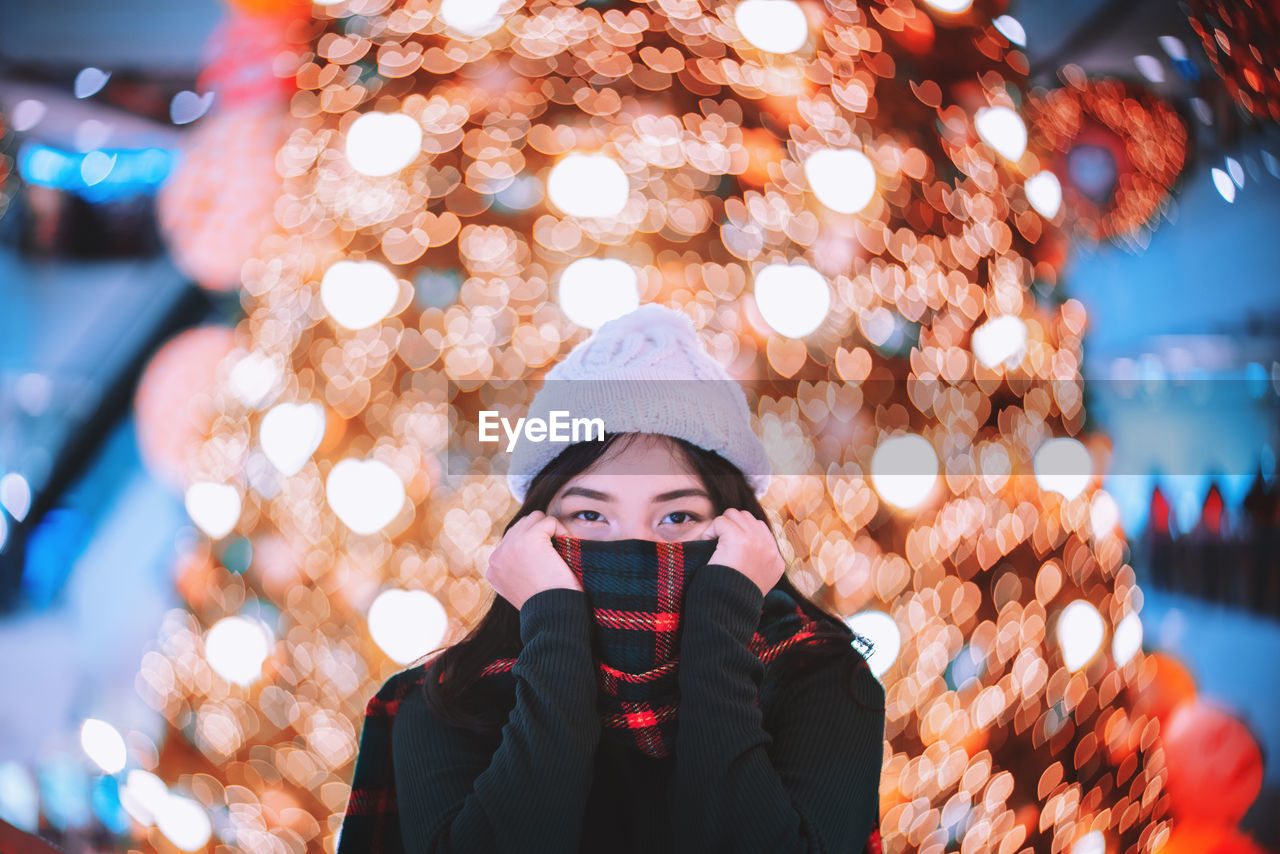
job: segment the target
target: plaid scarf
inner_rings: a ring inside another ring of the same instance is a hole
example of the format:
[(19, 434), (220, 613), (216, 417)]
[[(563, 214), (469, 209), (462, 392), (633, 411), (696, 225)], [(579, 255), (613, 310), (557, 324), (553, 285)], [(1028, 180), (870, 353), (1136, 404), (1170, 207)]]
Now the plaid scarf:
[[(696, 569), (708, 563), (717, 541), (660, 542), (643, 540), (596, 541), (553, 536), (552, 544), (583, 585), (594, 622), (602, 736), (656, 758), (671, 756), (678, 722), (678, 641), (684, 590)], [(402, 854), (391, 758), (391, 735), (395, 712), (405, 696), (421, 685), (430, 661), (392, 676), (368, 703), (351, 792), (337, 854)], [(765, 597), (760, 623), (748, 646), (766, 666), (784, 651), (796, 645), (832, 642), (833, 638), (818, 636), (824, 629), (784, 590), (774, 589)], [(483, 668), (480, 677), (515, 681), (511, 674), (516, 658), (499, 658)], [(862, 854), (883, 854), (878, 821)]]

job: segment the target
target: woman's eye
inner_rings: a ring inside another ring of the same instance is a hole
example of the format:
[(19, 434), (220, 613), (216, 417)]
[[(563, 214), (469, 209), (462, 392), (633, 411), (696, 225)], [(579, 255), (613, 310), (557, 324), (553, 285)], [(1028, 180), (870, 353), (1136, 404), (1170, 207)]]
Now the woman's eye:
[[(592, 514), (596, 517), (599, 517), (599, 512), (594, 510), (581, 510), (571, 514), (571, 518), (576, 519), (581, 518), (581, 514)], [(581, 521), (598, 521), (598, 518), (586, 518)]]
[(668, 514), (667, 518), (676, 517), (684, 517), (686, 518), (674, 520), (674, 524), (684, 524), (689, 522), (698, 521), (698, 517), (696, 515), (686, 511), (674, 511)]

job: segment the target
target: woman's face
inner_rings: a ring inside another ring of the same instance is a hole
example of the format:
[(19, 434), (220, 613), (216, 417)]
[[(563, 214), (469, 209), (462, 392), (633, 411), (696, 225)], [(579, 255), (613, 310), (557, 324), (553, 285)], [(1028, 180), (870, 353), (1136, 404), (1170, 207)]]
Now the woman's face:
[(699, 477), (689, 466), (673, 443), (661, 437), (646, 434), (612, 446), (604, 456), (587, 469), (569, 480), (552, 498), (546, 513), (560, 520), (573, 537), (596, 540), (640, 539), (654, 541), (683, 541), (699, 539), (716, 514), (712, 502)]

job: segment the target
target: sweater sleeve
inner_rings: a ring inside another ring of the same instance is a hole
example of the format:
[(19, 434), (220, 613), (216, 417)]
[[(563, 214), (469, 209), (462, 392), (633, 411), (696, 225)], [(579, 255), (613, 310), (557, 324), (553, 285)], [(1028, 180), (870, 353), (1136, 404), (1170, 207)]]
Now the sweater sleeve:
[(542, 591), (527, 599), (520, 611), (521, 651), (511, 671), (516, 679), (516, 700), (499, 739), (448, 725), (432, 715), (423, 698), (415, 691), (398, 710), (393, 729), (393, 763), (405, 853), (578, 851), (600, 732), (586, 595), (581, 591), (559, 588)]
[(668, 795), (678, 850), (698, 852), (852, 854), (862, 852), (877, 818), (885, 720), (885, 691), (854, 650), (793, 679), (776, 701), (769, 731), (764, 728), (763, 711), (757, 703), (765, 666), (747, 647), (760, 619), (764, 597), (751, 579), (731, 567), (710, 563), (695, 574), (685, 595), (679, 677), (681, 700), (676, 741), (676, 769)]

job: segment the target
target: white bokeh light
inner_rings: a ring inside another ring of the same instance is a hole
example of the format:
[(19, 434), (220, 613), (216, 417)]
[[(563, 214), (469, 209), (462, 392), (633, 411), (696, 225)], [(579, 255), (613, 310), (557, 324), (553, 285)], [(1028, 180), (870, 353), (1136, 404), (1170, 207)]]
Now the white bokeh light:
[(1004, 363), (1007, 367), (1016, 367), (1025, 356), (1027, 344), (1027, 330), (1025, 322), (1017, 315), (1002, 315), (990, 320), (973, 331), (971, 341), (972, 349), (975, 356), (984, 367), (991, 368)]
[(13, 759), (0, 762), (0, 813), (6, 821), (24, 831), (34, 834), (38, 828), (40, 817), (40, 797), (36, 780), (31, 771), (20, 761)]
[(1071, 671), (1076, 671), (1085, 666), (1100, 649), (1104, 639), (1105, 627), (1102, 617), (1094, 606), (1085, 599), (1077, 599), (1068, 604), (1060, 613), (1057, 620), (1056, 633), (1066, 667)]
[(15, 131), (22, 132), (28, 131), (37, 125), (47, 113), (47, 107), (43, 102), (33, 99), (24, 99), (16, 104), (11, 115), (11, 123)]
[(261, 676), (262, 666), (270, 652), (270, 640), (265, 626), (255, 620), (240, 616), (229, 616), (220, 620), (209, 629), (205, 638), (205, 656), (213, 670), (225, 679), (243, 686), (250, 685)]
[(200, 529), (212, 539), (217, 540), (227, 535), (233, 529), (239, 518), (241, 511), (241, 498), (237, 489), (232, 485), (209, 482), (197, 482), (188, 487), (185, 494), (185, 507), (190, 517)]
[(867, 610), (844, 619), (846, 623), (854, 632), (867, 638), (875, 647), (867, 659), (869, 665), (874, 675), (878, 678), (884, 674), (897, 659), (901, 646), (901, 633), (894, 619), (886, 613), (875, 610)]
[(228, 385), (233, 395), (246, 407), (256, 408), (266, 404), (272, 396), (271, 393), (284, 378), (279, 364), (273, 359), (261, 353), (248, 353), (235, 364), (228, 377)]
[(404, 168), (418, 156), (422, 143), (422, 128), (415, 119), (402, 113), (371, 112), (360, 115), (351, 125), (347, 132), (345, 153), (353, 169), (367, 176), (378, 177), (390, 175)]
[(88, 757), (106, 774), (116, 774), (125, 768), (127, 757), (126, 745), (123, 738), (115, 727), (102, 720), (91, 718), (85, 720), (81, 728), (80, 737), (81, 745)]
[(1106, 854), (1106, 845), (1104, 836), (1100, 831), (1094, 830), (1082, 836), (1073, 843), (1070, 850), (1070, 854)]
[(804, 264), (769, 264), (756, 274), (754, 285), (754, 297), (761, 315), (767, 324), (780, 334), (792, 338), (802, 338), (817, 329), (826, 318), (831, 304), (830, 289), (825, 279), (819, 272)]
[(1235, 158), (1228, 156), (1225, 160), (1227, 171), (1233, 182), (1238, 187), (1243, 188), (1245, 173), (1242, 164)]
[(78, 72), (73, 84), (73, 90), (76, 98), (86, 98), (96, 93), (103, 88), (111, 76), (111, 72), (107, 72), (95, 67), (89, 66)]
[(403, 483), (390, 467), (378, 460), (343, 459), (334, 466), (326, 480), (326, 495), (330, 507), (343, 523), (358, 534), (371, 534), (380, 530), (393, 520), (402, 508), (406, 495)]
[(639, 306), (638, 274), (631, 265), (617, 259), (582, 258), (570, 263), (561, 274), (558, 293), (560, 306), (571, 321), (578, 325), (594, 330), (606, 322), (628, 313)]
[(1066, 499), (1072, 499), (1081, 493), (1088, 484), (1092, 474), (1092, 460), (1086, 447), (1075, 438), (1060, 437), (1045, 440), (1033, 457), (1033, 468), (1036, 482), (1042, 490), (1061, 493)]
[(924, 438), (916, 434), (906, 433), (889, 437), (880, 443), (873, 455), (871, 463), (871, 478), (873, 487), (883, 500), (898, 508), (911, 508), (923, 501), (936, 484), (939, 467), (938, 457), (932, 445)]
[(176, 846), (185, 851), (197, 851), (205, 847), (212, 833), (211, 821), (205, 809), (195, 800), (182, 796), (170, 793), (168, 797), (164, 800), (155, 816), (156, 826), (165, 837)]
[(734, 21), (744, 38), (754, 46), (766, 52), (784, 54), (798, 50), (804, 45), (808, 37), (808, 22), (799, 4), (790, 0), (742, 0), (734, 9)]
[(1113, 636), (1112, 645), (1112, 655), (1116, 666), (1122, 666), (1128, 663), (1141, 649), (1143, 637), (1143, 628), (1139, 615), (1134, 612), (1129, 612), (1116, 626)]
[(401, 291), (398, 281), (388, 268), (376, 261), (356, 261), (343, 259), (334, 263), (326, 270), (321, 283), (320, 296), (325, 309), (336, 322), (347, 329), (356, 330), (366, 328), (384, 319), (394, 307)]
[(1017, 161), (1025, 152), (1027, 144), (1027, 132), (1025, 124), (1017, 112), (1006, 106), (980, 108), (975, 115), (975, 126), (979, 136), (1001, 156), (1011, 161)]
[(1152, 55), (1139, 55), (1134, 58), (1135, 65), (1142, 76), (1153, 83), (1163, 83), (1165, 79), (1164, 69), (1162, 64), (1159, 59), (1153, 56)]
[(1044, 217), (1051, 220), (1055, 217), (1061, 207), (1062, 197), (1062, 191), (1060, 182), (1055, 173), (1049, 170), (1044, 170), (1027, 179), (1024, 186), (1028, 200), (1034, 209)]
[(1166, 53), (1175, 61), (1187, 60), (1188, 56), (1186, 48), (1182, 41), (1175, 36), (1169, 35), (1162, 35), (1157, 40)]
[(504, 19), (499, 13), (505, 0), (443, 0), (440, 9), (440, 15), (449, 27), (460, 34), (475, 37), (486, 35), (498, 29), (502, 24)]
[(928, 5), (940, 11), (952, 14), (958, 14), (967, 11), (972, 5), (973, 0), (924, 0)]
[(382, 591), (371, 605), (367, 617), (372, 639), (392, 660), (403, 666), (437, 648), (444, 636), (448, 626), (448, 616), (444, 607), (436, 598), (426, 591), (393, 590)]
[(324, 434), (326, 422), (323, 406), (314, 402), (301, 404), (283, 403), (271, 409), (263, 418), (260, 428), (260, 440), (265, 456), (283, 475), (290, 476), (300, 471), (320, 444)]
[(809, 156), (804, 162), (804, 172), (814, 194), (823, 205), (839, 213), (852, 214), (863, 210), (873, 199), (876, 189), (876, 174), (873, 164), (861, 151), (850, 149), (820, 149)]
[(1101, 539), (1115, 533), (1120, 520), (1119, 506), (1113, 496), (1105, 490), (1098, 490), (1091, 501), (1090, 510), (1091, 529), (1095, 539)]
[(568, 215), (581, 218), (612, 217), (620, 213), (625, 207), (630, 191), (629, 179), (615, 159), (603, 154), (576, 154), (568, 154), (552, 168), (547, 180), (547, 194), (554, 205)]
[(1236, 186), (1228, 173), (1220, 168), (1214, 167), (1211, 171), (1212, 179), (1216, 189), (1228, 203), (1233, 203), (1236, 195)]
[(16, 472), (9, 472), (0, 478), (0, 506), (4, 507), (15, 520), (20, 522), (25, 519), (30, 509), (32, 500), (32, 492), (29, 484), (24, 476)]
[(128, 772), (125, 784), (120, 790), (120, 802), (127, 812), (142, 825), (147, 826), (155, 824), (157, 816), (170, 796), (167, 785), (156, 774), (140, 769), (133, 769)]
[(1026, 37), (1025, 28), (1015, 17), (1006, 14), (995, 18), (993, 22), (997, 30), (1003, 34), (1012, 43), (1022, 47), (1026, 46)]

